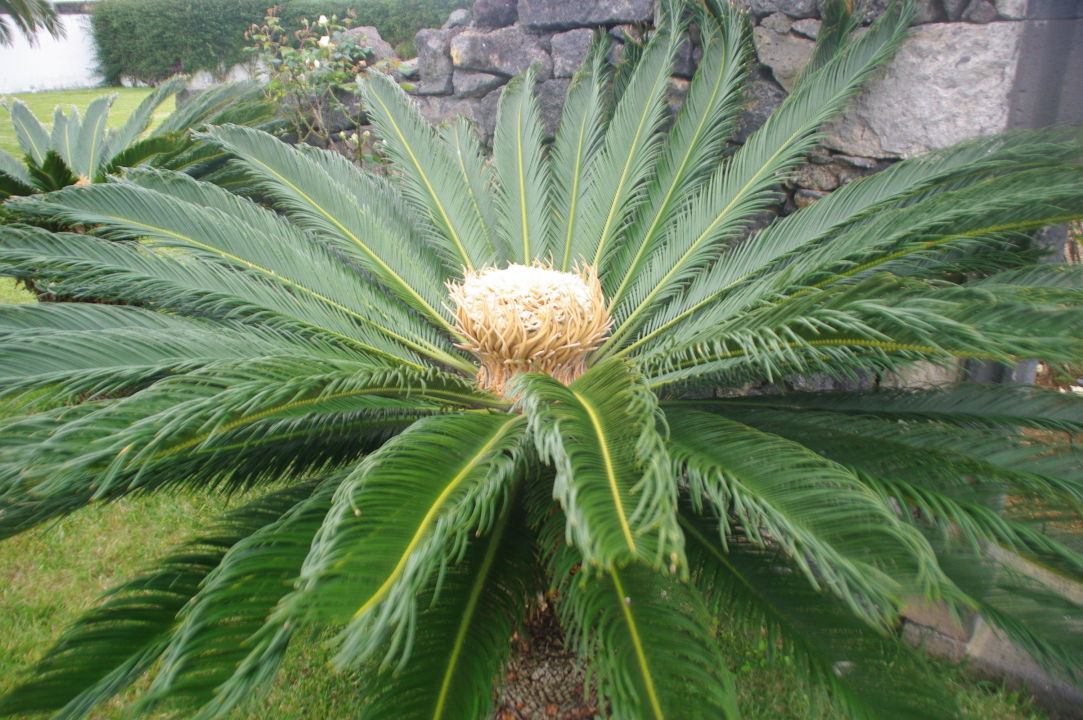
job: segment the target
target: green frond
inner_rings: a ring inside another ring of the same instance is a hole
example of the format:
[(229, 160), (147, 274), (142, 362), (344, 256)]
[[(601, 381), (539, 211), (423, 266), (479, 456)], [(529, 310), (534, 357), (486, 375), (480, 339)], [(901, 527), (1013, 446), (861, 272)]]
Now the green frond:
[(76, 175), (92, 179), (96, 178), (109, 150), (109, 146), (106, 125), (109, 111), (116, 96), (111, 94), (95, 98), (87, 107), (73, 145), (69, 149), (70, 155), (65, 156), (65, 160)]
[(567, 540), (576, 544), (589, 564), (607, 570), (634, 559), (675, 572), (684, 570), (683, 549), (675, 515), (677, 482), (671, 471), (661, 428), (657, 402), (637, 372), (618, 360), (597, 365), (567, 388), (546, 375), (528, 374), (518, 377), (513, 391), (528, 420), (535, 445), (541, 458), (555, 468), (554, 497), (559, 500), (567, 517)]
[(904, 37), (908, 14), (888, 12), (816, 74), (816, 80), (796, 89), (758, 131), (711, 177), (703, 191), (690, 199), (666, 230), (665, 238), (636, 278), (634, 285), (614, 310), (615, 328), (602, 351), (619, 348), (623, 339), (666, 301), (676, 295), (720, 253), (722, 244), (737, 237), (753, 215), (769, 205), (772, 188), (814, 144), (819, 128), (840, 111), (874, 69), (890, 57)]
[(400, 720), (447, 720), (488, 717), (492, 707), (494, 683), (509, 653), (512, 633), (522, 621), (528, 606), (528, 593), (541, 587), (532, 533), (524, 531), (525, 518), (521, 510), (514, 506), (506, 508), (488, 535), (472, 541), (462, 560), (446, 571), (432, 589), (420, 599), (421, 606), (429, 606), (418, 615), (410, 664), (402, 668), (381, 672), (370, 678), (372, 691), (359, 715), (366, 720), (385, 718)]
[(721, 160), (725, 142), (735, 124), (744, 100), (743, 91), (748, 71), (750, 36), (751, 29), (746, 17), (731, 5), (716, 8), (721, 15), (717, 18), (700, 12), (700, 23), (704, 44), (702, 59), (671, 128), (667, 131), (654, 171), (645, 188), (645, 201), (637, 207), (633, 220), (624, 232), (628, 240), (621, 244), (605, 267), (606, 293), (611, 306), (617, 306), (646, 261), (654, 252), (681, 205), (708, 180)]
[(593, 38), (586, 58), (571, 80), (550, 156), (553, 174), (553, 208), (557, 230), (556, 244), (553, 250), (553, 262), (556, 269), (567, 272), (571, 269), (575, 259), (572, 254), (579, 234), (579, 221), (584, 211), (584, 204), (589, 188), (589, 171), (603, 140), (606, 123), (606, 82), (609, 78), (605, 57), (611, 45), (607, 35), (599, 34)]
[[(21, 191), (25, 190), (27, 194), (33, 190), (31, 178), (24, 164), (5, 150), (0, 150), (0, 182), (5, 184), (0, 186), (0, 200), (10, 195), (25, 194)], [(15, 183), (11, 188), (8, 183)]]
[(683, 27), (670, 15), (670, 21), (656, 29), (631, 74), (627, 86), (616, 102), (611, 118), (605, 128), (601, 145), (591, 158), (578, 226), (571, 253), (572, 261), (584, 261), (597, 268), (604, 278), (612, 254), (617, 251), (624, 226), (643, 199), (642, 186), (650, 177), (662, 149), (662, 137), (659, 131), (666, 117), (666, 94), (676, 52), (683, 35)]
[[(161, 83), (141, 101), (125, 122), (115, 133), (111, 141), (110, 145), (115, 151), (127, 148), (134, 143), (147, 131), (155, 111), (165, 102), (177, 94), (187, 86), (188, 79), (184, 76), (176, 75)], [(193, 98), (189, 101), (198, 102), (197, 98)]]
[[(209, 129), (207, 136), (235, 155), (293, 221), (305, 229), (317, 231), (324, 240), (374, 274), (397, 296), (433, 323), (450, 331), (451, 326), (442, 307), (444, 274), (434, 256), (423, 246), (409, 242), (413, 234), (410, 228), (381, 210), (379, 201), (366, 203), (313, 159), (312, 153), (295, 149), (266, 133), (238, 126), (226, 126)], [(360, 171), (353, 169), (350, 175), (359, 175)], [(350, 180), (364, 182), (359, 177)]]
[(920, 535), (897, 519), (891, 507), (867, 487), (845, 467), (824, 458), (803, 445), (712, 414), (689, 410), (668, 416), (674, 471), (686, 474), (694, 507), (708, 507), (711, 515), (719, 518), (723, 544), (735, 525), (755, 545), (783, 549), (814, 587), (832, 593), (845, 603), (852, 614), (873, 625), (887, 626), (894, 622), (904, 592), (919, 587), (925, 592), (935, 592), (939, 580), (935, 557)]
[(510, 480), (524, 439), (525, 423), (519, 415), (493, 414), (452, 414), (420, 420), (368, 457), (343, 482), (303, 569), (300, 588), (289, 602), (289, 614), (293, 617), (343, 624), (337, 662), (347, 665), (370, 657), (378, 651), (385, 653), (385, 664), (410, 657), (418, 610), (417, 594), (426, 587), (438, 570), (462, 556), (470, 535), (487, 531), (504, 509)]
[(682, 518), (694, 580), (705, 596), (712, 614), (724, 619), (723, 625), (767, 630), (770, 651), (796, 659), (795, 666), (814, 690), (826, 690), (835, 708), (849, 718), (871, 720), (948, 720), (959, 716), (954, 699), (944, 691), (935, 675), (890, 634), (875, 632), (855, 617), (849, 607), (826, 592), (815, 589), (789, 560), (776, 550), (734, 538), (721, 542), (717, 524), (686, 512)]
[(27, 713), (54, 712), (54, 720), (75, 720), (86, 716), (97, 706), (118, 694), (155, 665), (176, 629), (178, 613), (200, 592), (201, 584), (219, 567), (231, 548), (276, 520), (311, 494), (314, 484), (306, 483), (270, 494), (230, 513), (221, 521), (159, 563), (156, 567), (107, 593), (101, 605), (82, 616), (38, 662), (31, 678), (0, 699), (0, 716)]
[(210, 261), (223, 263), (255, 273), (317, 301), (333, 314), (345, 316), (357, 329), (351, 334), (368, 353), (418, 366), (415, 352), (470, 370), (471, 366), (438, 346), (448, 342), (417, 320), (396, 327), (386, 320), (391, 309), (385, 295), (367, 282), (364, 276), (320, 243), (313, 241), (274, 213), (208, 183), (199, 183), (183, 174), (148, 171), (130, 173), (131, 181), (62, 190), (47, 197), (20, 198), (11, 202), (26, 212), (64, 217), (67, 221), (98, 224), (98, 231), (113, 237), (148, 237), (165, 246), (178, 247)]
[(852, 0), (825, 0), (821, 5), (821, 25), (816, 37), (816, 44), (798, 82), (803, 83), (808, 81), (847, 45), (860, 25), (858, 19), (854, 16)]
[[(381, 341), (358, 323), (356, 312), (352, 314), (319, 293), (297, 293), (273, 271), (257, 274), (244, 265), (223, 265), (192, 254), (145, 243), (116, 242), (81, 234), (52, 234), (40, 229), (8, 226), (0, 230), (0, 272), (17, 277), (34, 277), (40, 288), (57, 296), (80, 299), (119, 301), (167, 312), (212, 320), (225, 320), (259, 325), (321, 344), (335, 343), (348, 355), (382, 357), (372, 351)], [(360, 275), (349, 278), (353, 295), (369, 294), (371, 299), (382, 304), (379, 313), (382, 323), (400, 332), (409, 331), (438, 340), (434, 333), (399, 305), (382, 301)]]
[[(951, 148), (903, 161), (871, 176), (851, 182), (813, 205), (781, 219), (726, 252), (708, 271), (693, 279), (682, 293), (645, 323), (637, 338), (616, 354), (620, 356), (639, 353), (668, 337), (674, 329), (697, 319), (699, 328), (737, 312), (733, 307), (710, 308), (722, 298), (732, 296), (731, 304), (741, 303), (741, 307), (750, 307), (795, 283), (792, 273), (783, 266), (772, 269), (780, 259), (821, 242), (835, 243), (830, 238), (852, 224), (870, 216), (876, 209), (904, 203), (916, 195), (948, 191), (964, 178), (995, 175), (1024, 166), (1062, 167), (1064, 158), (1078, 155), (1078, 142), (1037, 142), (1029, 135), (1009, 134), (976, 139)], [(853, 241), (873, 242), (879, 233), (897, 231), (897, 217), (891, 223), (869, 229), (868, 233), (853, 236)], [(944, 210), (964, 211), (983, 198), (964, 197), (945, 205)]]
[(470, 203), (491, 249), (491, 255), (477, 257), (476, 262), (480, 267), (485, 264), (500, 265), (510, 257), (511, 252), (506, 239), (497, 232), (498, 224), (493, 196), (494, 180), (492, 170), (486, 159), (486, 154), (472, 125), (461, 116), (443, 130), (442, 140), (449, 149), (457, 172), (456, 177), (461, 186), (469, 195)]
[(51, 148), (51, 144), (49, 132), (46, 128), (33, 114), (26, 105), (17, 99), (12, 99), (8, 107), (17, 142), (27, 157), (35, 164), (42, 165), (45, 161), (46, 155)]
[(361, 87), (367, 114), (380, 136), (383, 149), (402, 172), (400, 187), (407, 200), (426, 221), (427, 236), (435, 247), (439, 248), (451, 275), (456, 275), (461, 268), (479, 269), (493, 263), (496, 258), (490, 236), (495, 228), (487, 227), (462, 183), (458, 161), (448, 144), (442, 142), (401, 88), (388, 76), (382, 73), (371, 73)]
[(788, 393), (784, 395), (720, 399), (712, 402), (721, 406), (787, 409), (797, 411), (821, 411), (866, 417), (878, 417), (890, 421), (935, 421), (963, 427), (974, 426), (1013, 428), (1017, 426), (1077, 433), (1083, 431), (1083, 398), (1037, 386), (1010, 384), (959, 383), (948, 387), (926, 388), (883, 389), (872, 392), (830, 393)]
[(133, 307), (71, 303), (59, 308), (58, 304), (0, 305), (0, 397), (35, 390), (71, 400), (84, 396), (107, 396), (125, 392), (164, 375), (198, 369), (220, 361), (249, 359), (272, 354), (332, 355), (327, 347), (236, 323), (208, 323), (149, 311)]
[(706, 717), (738, 720), (734, 679), (715, 640), (713, 620), (696, 588), (636, 563), (610, 568), (597, 575), (580, 564), (585, 560), (575, 549), (564, 545), (558, 522), (549, 522), (542, 541), (553, 552), (548, 565), (557, 600), (557, 612), (569, 644), (587, 664), (600, 695), (607, 700), (613, 718), (655, 720)]
[(547, 160), (538, 102), (534, 94), (536, 75), (532, 67), (523, 75), (511, 80), (501, 94), (493, 145), (493, 164), (496, 183), (496, 208), (500, 223), (500, 231), (510, 247), (512, 258), (527, 266), (536, 260), (546, 261), (554, 243), (553, 219), (549, 210), (552, 183)]
[[(91, 406), (91, 412), (64, 418), (63, 412), (30, 433), (20, 418), (0, 424), (0, 435), (6, 442), (0, 453), (0, 535), (9, 535), (90, 502), (182, 484), (242, 486), (290, 475), (304, 467), (321, 467), (355, 459), (372, 440), (382, 440), (403, 421), (485, 401), (463, 381), (432, 372), (414, 373), (341, 360), (293, 354), (214, 362), (201, 370), (166, 377), (130, 396)], [(310, 454), (292, 457), (287, 453), (307, 446)], [(22, 463), (32, 462), (33, 471), (26, 471)], [(300, 436), (290, 443), (289, 434)]]
[(320, 480), (308, 495), (263, 526), (230, 547), (215, 568), (201, 581), (199, 590), (177, 614), (176, 623), (161, 654), (150, 687), (141, 705), (150, 709), (161, 703), (178, 701), (200, 709), (191, 716), (202, 720), (223, 717), (228, 711), (266, 690), (279, 668), (294, 628), (277, 616), (276, 609), (282, 599), (293, 590), (303, 562), (330, 506), (334, 493), (348, 471), (340, 471)]
[[(788, 437), (846, 465), (874, 476), (895, 477), (920, 486), (929, 483), (933, 488), (959, 486), (963, 493), (975, 492), (984, 483), (987, 500), (1010, 489), (1019, 494), (1038, 498), (1057, 499), (1071, 507), (1081, 508), (1083, 489), (1078, 477), (1080, 452), (1069, 443), (1036, 442), (1007, 433), (1003, 427), (957, 426), (944, 422), (931, 423), (899, 416), (849, 415), (811, 410), (759, 409), (751, 404), (741, 407), (727, 407), (722, 403), (708, 403), (713, 411), (727, 414), (744, 423)], [(971, 478), (982, 478), (977, 489)], [(891, 395), (886, 393), (885, 402), (891, 402)], [(965, 423), (965, 414), (957, 419)]]

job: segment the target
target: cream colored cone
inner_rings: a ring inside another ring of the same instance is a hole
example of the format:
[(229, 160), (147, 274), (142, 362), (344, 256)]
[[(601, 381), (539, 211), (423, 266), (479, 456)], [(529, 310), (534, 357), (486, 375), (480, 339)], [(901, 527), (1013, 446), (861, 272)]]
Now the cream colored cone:
[(457, 329), (468, 341), (459, 346), (476, 354), (481, 364), (477, 377), (479, 385), (505, 396), (507, 382), (516, 375), (526, 372), (544, 372), (567, 385), (586, 371), (586, 358), (607, 336), (611, 323), (596, 272), (589, 266), (577, 268), (575, 272), (560, 272), (539, 264), (531, 266), (512, 264), (503, 269), (489, 268), (466, 273), (462, 283), (448, 282), (449, 296), (455, 305)]

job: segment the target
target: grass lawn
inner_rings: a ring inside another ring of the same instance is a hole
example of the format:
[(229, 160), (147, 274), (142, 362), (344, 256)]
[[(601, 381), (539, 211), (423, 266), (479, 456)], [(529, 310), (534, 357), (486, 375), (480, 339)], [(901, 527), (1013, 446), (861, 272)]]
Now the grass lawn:
[[(126, 499), (108, 505), (94, 506), (0, 543), (0, 694), (16, 685), (23, 670), (58, 638), (64, 627), (93, 605), (103, 591), (126, 580), (196, 532), (226, 508), (245, 501), (244, 497), (226, 498), (207, 492), (189, 491)], [(271, 716), (285, 720), (334, 719), (355, 717), (359, 698), (356, 677), (331, 672), (327, 665), (331, 653), (318, 638), (298, 641), (269, 695), (234, 713), (233, 720), (254, 720)], [(820, 705), (803, 689), (783, 658), (771, 659), (765, 641), (755, 634), (724, 632), (723, 642), (739, 681), (741, 705), (748, 720), (835, 720), (837, 713)], [(968, 679), (961, 670), (944, 665), (942, 675), (950, 683), (968, 720), (1041, 720), (1045, 718), (1026, 697)], [(18, 95), (42, 119), (50, 119), (54, 105), (62, 103), (83, 107), (101, 93), (119, 93), (109, 124), (120, 124), (148, 91), (144, 89), (104, 89)], [(0, 304), (34, 302), (33, 296), (16, 287), (10, 279), (0, 277)], [(0, 108), (0, 147), (20, 155), (6, 112)], [(117, 720), (126, 717), (123, 701), (131, 695), (91, 714), (92, 720)], [(14, 410), (0, 405), (0, 416)], [(162, 116), (173, 109), (168, 102)]]
[[(92, 100), (104, 94), (117, 94), (110, 112), (108, 123), (110, 127), (120, 126), (143, 98), (151, 92), (151, 88), (94, 88), (85, 89), (13, 94), (0, 96), (2, 99), (15, 98), (24, 102), (39, 120), (51, 126), (54, 109), (57, 105), (76, 106), (82, 113)], [(23, 155), (19, 146), (6, 108), (0, 105), (0, 148), (18, 157)], [(175, 106), (171, 98), (161, 105), (155, 114), (152, 126), (172, 112)]]

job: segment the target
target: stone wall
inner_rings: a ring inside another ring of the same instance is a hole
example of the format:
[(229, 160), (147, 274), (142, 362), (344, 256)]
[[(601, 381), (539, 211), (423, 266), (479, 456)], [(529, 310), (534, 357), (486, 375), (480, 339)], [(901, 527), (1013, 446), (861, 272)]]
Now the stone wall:
[[(951, 144), (974, 135), (996, 132), (1007, 128), (1009, 102), (1023, 28), (1026, 0), (918, 0), (914, 29), (893, 62), (844, 116), (829, 129), (824, 144), (786, 186), (779, 208), (783, 213), (812, 203), (822, 195), (858, 177), (877, 171), (893, 160)], [(414, 93), (424, 115), (436, 124), (461, 114), (474, 121), (485, 138), (492, 138), (499, 96), (506, 81), (535, 63), (540, 69), (537, 90), (548, 130), (555, 129), (569, 79), (585, 55), (593, 31), (603, 29), (613, 37), (617, 50), (639, 23), (650, 22), (655, 14), (652, 0), (477, 0), (471, 10), (455, 10), (442, 28), (422, 30), (414, 40), (419, 52)], [(741, 142), (783, 101), (808, 59), (820, 26), (820, 0), (735, 0), (754, 20), (754, 40), (759, 62), (754, 74), (745, 115), (736, 139)], [(671, 87), (678, 100), (696, 63), (697, 49), (689, 46), (678, 61)], [(888, 0), (858, 0), (858, 13), (866, 24), (885, 8)]]

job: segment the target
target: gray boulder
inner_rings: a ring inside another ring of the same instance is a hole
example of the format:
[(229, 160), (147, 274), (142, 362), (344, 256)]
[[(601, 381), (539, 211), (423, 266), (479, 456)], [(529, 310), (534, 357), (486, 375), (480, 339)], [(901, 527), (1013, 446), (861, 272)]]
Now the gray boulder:
[(441, 28), (443, 30), (449, 30), (453, 28), (467, 26), (471, 20), (471, 12), (464, 8), (459, 8), (452, 11)]
[(756, 26), (752, 32), (757, 54), (761, 62), (769, 67), (776, 80), (788, 91), (792, 91), (793, 87), (811, 56), (815, 43), (811, 40), (793, 35), (788, 32), (778, 32), (767, 27), (766, 23), (762, 26)]
[(996, 8), (992, 3), (987, 0), (973, 0), (964, 12), (962, 17), (966, 21), (974, 23), (988, 23), (997, 19), (998, 13)]
[(473, 9), (473, 25), (480, 28), (494, 29), (508, 26), (514, 24), (517, 18), (517, 0), (476, 0)]
[(538, 84), (535, 90), (541, 112), (542, 127), (547, 138), (555, 136), (558, 128), (565, 98), (570, 82), (568, 78), (554, 78)]
[(773, 82), (766, 79), (758, 79), (751, 82), (746, 92), (747, 100), (743, 112), (738, 120), (734, 136), (735, 141), (742, 143), (756, 130), (764, 123), (774, 110), (778, 108), (786, 97), (786, 93)]
[(585, 27), (649, 21), (653, 19), (653, 0), (519, 0), (518, 9), (518, 21), (525, 26), (537, 29), (562, 30)]
[(342, 32), (339, 37), (351, 40), (359, 45), (371, 48), (373, 52), (372, 62), (399, 59), (391, 45), (383, 39), (377, 29), (372, 26), (357, 26)]
[(737, 7), (750, 10), (754, 16), (760, 17), (781, 11), (793, 18), (806, 18), (818, 15), (818, 0), (734, 0), (733, 4)]
[(457, 68), (509, 76), (517, 75), (536, 63), (540, 65), (538, 78), (543, 80), (551, 76), (553, 64), (549, 54), (536, 37), (525, 33), (518, 25), (487, 32), (467, 30), (453, 38), (450, 43), (450, 52), (453, 64)]
[(551, 46), (554, 77), (571, 77), (586, 57), (594, 33), (589, 29), (577, 29), (553, 35), (551, 39)]
[(418, 74), (420, 78), (416, 92), (421, 95), (440, 94), (448, 94), (452, 92), (452, 72), (453, 68), (450, 52), (450, 31), (423, 29), (415, 35), (414, 43), (418, 51)]
[(914, 28), (894, 59), (846, 114), (830, 127), (825, 145), (847, 155), (882, 158), (911, 156), (928, 150), (947, 146), (973, 136), (994, 133), (1005, 130), (1019, 44), (1024, 22), (997, 22), (982, 25), (963, 23), (921, 25)]
[(507, 78), (505, 76), (459, 69), (455, 69), (452, 76), (453, 80), (454, 94), (458, 97), (482, 97), (507, 82)]

